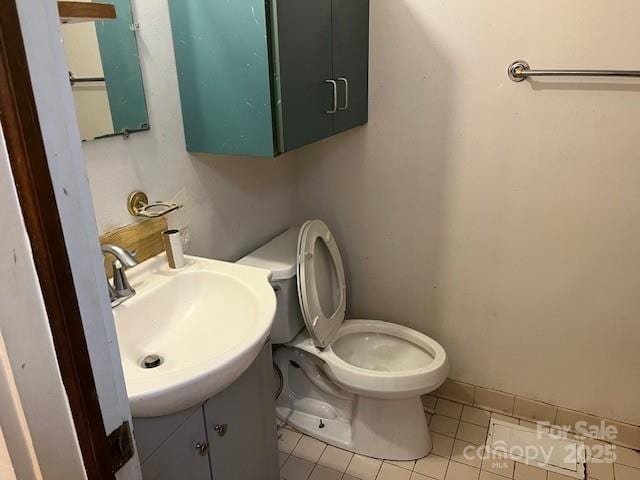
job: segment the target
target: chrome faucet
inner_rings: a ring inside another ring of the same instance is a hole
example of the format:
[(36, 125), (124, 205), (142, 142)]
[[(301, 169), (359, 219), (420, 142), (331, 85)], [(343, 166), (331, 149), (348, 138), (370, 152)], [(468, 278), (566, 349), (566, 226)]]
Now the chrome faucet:
[(119, 246), (110, 244), (102, 244), (102, 254), (111, 254), (116, 258), (112, 263), (113, 275), (113, 285), (111, 285), (107, 279), (111, 304), (112, 308), (117, 306), (135, 295), (136, 292), (130, 284), (126, 275), (125, 270), (138, 264), (133, 255), (125, 249)]

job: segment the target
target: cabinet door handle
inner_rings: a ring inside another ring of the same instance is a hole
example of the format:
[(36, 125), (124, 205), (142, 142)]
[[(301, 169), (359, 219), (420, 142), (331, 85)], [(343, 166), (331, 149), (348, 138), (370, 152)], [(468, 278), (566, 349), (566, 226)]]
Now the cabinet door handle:
[(218, 424), (214, 426), (214, 431), (216, 431), (219, 436), (223, 436), (227, 433), (228, 427), (228, 425), (226, 424)]
[(205, 441), (203, 442), (196, 442), (194, 446), (194, 447), (199, 454), (199, 455), (203, 456), (207, 455), (207, 453), (209, 449), (209, 443)]
[(333, 96), (332, 109), (325, 112), (328, 114), (332, 114), (336, 113), (338, 109), (337, 101), (337, 83), (335, 80), (331, 79), (332, 80), (325, 80), (325, 83), (331, 84), (332, 86)]
[(338, 110), (343, 111), (348, 109), (349, 105), (349, 83), (347, 78), (343, 77), (339, 77), (338, 80), (344, 82), (345, 86), (345, 99), (344, 106), (339, 108), (338, 109)]

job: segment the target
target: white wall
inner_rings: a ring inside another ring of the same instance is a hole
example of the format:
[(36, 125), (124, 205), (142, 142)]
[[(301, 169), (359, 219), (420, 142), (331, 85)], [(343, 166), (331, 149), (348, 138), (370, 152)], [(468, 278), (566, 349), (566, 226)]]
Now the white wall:
[(539, 68), (609, 68), (636, 69), (640, 63), (637, 21), (640, 5), (636, 0), (602, 1), (425, 0), (371, 0), (370, 125), (299, 151), (299, 219), (321, 217), (335, 230), (346, 263), (350, 315), (390, 320), (416, 328), (439, 340), (450, 354), (453, 378), (619, 419), (640, 425), (640, 383), (638, 349), (640, 334), (640, 138), (638, 131), (640, 84), (636, 81), (620, 82), (558, 81), (515, 84), (506, 78), (506, 66), (519, 57)]
[(103, 232), (135, 221), (126, 211), (126, 198), (132, 190), (141, 189), (147, 192), (151, 200), (175, 200), (186, 206), (172, 221), (181, 226), (187, 223), (191, 240), (188, 250), (192, 253), (222, 259), (234, 260), (286, 228), (293, 217), (296, 194), (295, 171), (294, 164), (284, 156), (274, 160), (254, 158), (191, 155), (186, 152), (167, 2), (163, 0), (135, 0), (133, 4), (136, 17), (140, 23), (139, 48), (150, 117), (151, 131), (131, 135), (127, 141), (121, 138), (103, 139), (83, 144), (99, 229)]

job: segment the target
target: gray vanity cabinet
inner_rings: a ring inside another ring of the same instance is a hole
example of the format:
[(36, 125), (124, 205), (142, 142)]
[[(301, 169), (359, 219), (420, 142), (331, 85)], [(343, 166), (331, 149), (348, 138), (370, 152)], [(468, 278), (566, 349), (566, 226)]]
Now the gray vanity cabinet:
[(275, 480), (279, 478), (277, 451), (277, 439), (275, 419), (275, 404), (273, 398), (273, 372), (270, 348), (264, 348), (254, 365), (229, 387), (204, 404), (204, 413), (210, 448), (210, 458), (213, 480), (229, 480), (233, 479), (254, 480)]
[[(153, 427), (153, 419), (141, 419), (145, 426), (134, 420), (134, 429), (140, 432), (134, 432), (142, 465), (143, 480), (174, 480), (178, 479), (201, 480), (211, 480), (209, 460), (206, 452), (196, 446), (206, 446), (206, 434), (202, 408), (197, 407), (189, 411), (185, 419), (181, 414), (159, 418), (165, 419), (160, 426)], [(164, 440), (163, 435), (167, 426), (170, 430), (180, 421), (184, 421)], [(149, 455), (146, 454), (158, 442), (158, 449)]]
[(179, 479), (198, 480), (278, 480), (279, 476), (271, 346), (267, 343), (254, 362), (234, 383), (202, 405), (167, 416), (150, 418), (134, 418), (134, 435), (142, 466), (143, 480), (175, 480)]

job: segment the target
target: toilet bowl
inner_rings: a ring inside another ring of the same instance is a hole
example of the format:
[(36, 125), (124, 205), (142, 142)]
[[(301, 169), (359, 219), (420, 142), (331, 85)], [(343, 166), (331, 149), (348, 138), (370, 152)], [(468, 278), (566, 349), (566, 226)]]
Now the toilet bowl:
[(300, 315), (306, 328), (291, 319), (291, 299), (278, 298), (282, 318), (276, 318), (276, 322), (287, 327), (272, 331), (273, 343), (281, 343), (274, 352), (274, 362), (282, 383), (276, 406), (277, 416), (299, 430), (332, 445), (363, 455), (392, 460), (412, 460), (428, 455), (432, 445), (420, 396), (434, 390), (444, 382), (449, 370), (446, 352), (436, 341), (417, 331), (397, 324), (376, 320), (345, 320), (346, 296), (344, 269), (336, 241), (328, 227), (321, 220), (309, 220), (299, 229), (291, 230), (240, 262), (265, 268), (267, 263), (274, 271), (274, 289), (282, 296), (286, 290), (277, 281), (289, 278), (276, 273), (286, 270), (286, 249), (293, 250), (293, 241), (296, 236), (294, 266)]
[(412, 329), (388, 322), (373, 320), (346, 320), (340, 327), (331, 343), (325, 349), (319, 349), (305, 331), (297, 337), (288, 346), (312, 355), (323, 362), (323, 370), (330, 379), (341, 388), (354, 394), (383, 399), (397, 399), (418, 397), (434, 390), (443, 383), (448, 373), (448, 361), (444, 349), (432, 339)]

